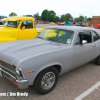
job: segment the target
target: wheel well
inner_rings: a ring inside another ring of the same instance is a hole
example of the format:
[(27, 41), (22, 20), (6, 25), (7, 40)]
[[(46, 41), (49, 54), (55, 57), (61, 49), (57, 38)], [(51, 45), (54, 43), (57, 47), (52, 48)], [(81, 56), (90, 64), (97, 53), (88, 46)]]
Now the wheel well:
[(54, 66), (58, 71), (59, 74), (61, 71), (61, 66), (59, 65), (54, 65)]
[[(54, 65), (49, 67), (55, 67), (57, 70), (59, 74), (61, 71), (61, 66), (59, 65)], [(41, 70), (35, 78), (33, 83), (33, 85), (35, 81), (40, 72), (44, 70)]]

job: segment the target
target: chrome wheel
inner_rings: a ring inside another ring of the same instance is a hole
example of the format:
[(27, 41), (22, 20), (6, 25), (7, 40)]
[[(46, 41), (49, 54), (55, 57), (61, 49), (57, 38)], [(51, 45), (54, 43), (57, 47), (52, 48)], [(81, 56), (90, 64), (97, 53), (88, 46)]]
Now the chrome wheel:
[(41, 87), (45, 90), (51, 88), (55, 82), (55, 74), (53, 72), (50, 72), (46, 73), (43, 77), (41, 81)]

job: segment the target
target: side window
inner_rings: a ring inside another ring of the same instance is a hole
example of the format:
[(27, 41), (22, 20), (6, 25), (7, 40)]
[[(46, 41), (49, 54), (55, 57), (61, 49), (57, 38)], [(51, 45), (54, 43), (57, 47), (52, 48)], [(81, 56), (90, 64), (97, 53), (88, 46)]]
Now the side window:
[(82, 40), (86, 40), (88, 42), (86, 43), (91, 43), (92, 41), (92, 36), (91, 32), (83, 31), (85, 32), (79, 32), (80, 42), (82, 45)]
[(100, 39), (98, 35), (97, 37), (97, 34), (94, 33), (96, 32), (92, 32), (93, 40), (94, 42)]
[(22, 27), (25, 27), (25, 29), (32, 29), (33, 27), (33, 22), (30, 20), (26, 20), (24, 21), (23, 21), (20, 28), (22, 29)]

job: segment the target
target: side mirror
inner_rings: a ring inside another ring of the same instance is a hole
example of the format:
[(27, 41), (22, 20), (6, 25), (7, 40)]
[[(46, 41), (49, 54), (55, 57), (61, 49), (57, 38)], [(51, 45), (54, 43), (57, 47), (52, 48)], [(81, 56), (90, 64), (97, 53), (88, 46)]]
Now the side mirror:
[(82, 40), (82, 44), (86, 44), (87, 42), (87, 40)]
[(22, 30), (25, 29), (25, 25), (24, 27), (23, 25)]

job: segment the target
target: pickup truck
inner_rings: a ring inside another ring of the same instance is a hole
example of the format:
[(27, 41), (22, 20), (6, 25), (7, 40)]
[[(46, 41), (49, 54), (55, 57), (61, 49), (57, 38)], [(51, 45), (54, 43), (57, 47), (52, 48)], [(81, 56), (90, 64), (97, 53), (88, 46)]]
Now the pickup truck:
[(5, 20), (6, 22), (6, 26), (2, 27), (0, 27), (0, 43), (5, 42), (12, 41), (21, 40), (28, 39), (32, 39), (36, 37), (40, 32), (43, 28), (37, 30), (35, 24), (35, 19), (30, 17), (25, 17), (13, 16), (15, 17), (10, 17)]

